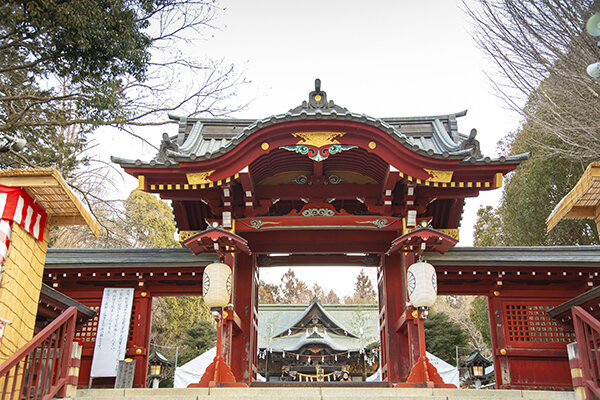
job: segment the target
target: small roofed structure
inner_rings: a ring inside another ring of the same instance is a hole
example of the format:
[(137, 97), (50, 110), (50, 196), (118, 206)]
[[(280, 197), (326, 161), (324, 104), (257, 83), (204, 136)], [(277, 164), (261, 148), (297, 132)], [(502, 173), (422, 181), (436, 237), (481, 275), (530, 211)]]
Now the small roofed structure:
[(52, 225), (87, 225), (97, 237), (99, 233), (99, 223), (90, 212), (74, 194), (56, 169), (52, 168), (33, 168), (29, 169), (12, 169), (0, 170), (0, 185), (11, 187), (21, 187), (46, 211), (49, 217), (49, 223)]
[(35, 335), (47, 325), (70, 307), (77, 307), (77, 321), (76, 325), (78, 330), (92, 318), (96, 315), (96, 311), (82, 304), (47, 285), (42, 283), (40, 296), (37, 313), (35, 331)]
[(562, 219), (594, 219), (600, 236), (600, 162), (592, 162), (588, 167), (576, 185), (556, 206), (546, 221), (548, 231), (552, 230)]
[(485, 384), (489, 383), (493, 376), (493, 370), (490, 374), (486, 374), (486, 368), (494, 364), (490, 360), (482, 355), (480, 351), (476, 349), (477, 350), (472, 351), (468, 358), (460, 365), (464, 370), (463, 376), (465, 377), (465, 382), (470, 385), (473, 384), (478, 388)]

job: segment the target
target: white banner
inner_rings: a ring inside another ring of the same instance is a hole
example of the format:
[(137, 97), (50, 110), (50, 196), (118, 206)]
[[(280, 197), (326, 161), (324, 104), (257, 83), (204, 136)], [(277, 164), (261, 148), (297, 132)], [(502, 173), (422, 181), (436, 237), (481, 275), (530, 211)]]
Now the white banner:
[(103, 294), (100, 312), (90, 376), (91, 378), (100, 377), (116, 377), (119, 360), (123, 360), (125, 356), (133, 300), (134, 288), (105, 288)]

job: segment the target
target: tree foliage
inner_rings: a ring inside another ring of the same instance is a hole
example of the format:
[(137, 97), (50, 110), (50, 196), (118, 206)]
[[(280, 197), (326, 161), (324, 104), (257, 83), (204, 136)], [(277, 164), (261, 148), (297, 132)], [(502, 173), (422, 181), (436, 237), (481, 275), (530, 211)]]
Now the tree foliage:
[(50, 245), (54, 247), (73, 248), (85, 247), (90, 248), (106, 247), (119, 248), (171, 248), (181, 246), (174, 238), (176, 229), (175, 222), (171, 207), (154, 195), (134, 189), (123, 203), (113, 209), (101, 206), (96, 209), (106, 223), (101, 228), (99, 238), (95, 238), (87, 227), (83, 226), (77, 227), (57, 227), (51, 233)]
[(587, 19), (600, 9), (600, 4), (594, 0), (525, 0), (516, 2), (511, 0), (479, 0), (475, 6), (465, 5), (476, 26), (474, 37), (479, 46), (497, 68), (490, 76), (497, 90), (511, 107), (522, 114), (529, 130), (536, 131), (541, 135), (528, 135), (523, 139), (534, 146), (536, 151), (547, 156), (556, 155), (578, 161), (596, 158), (600, 151), (600, 143), (597, 139), (600, 133), (600, 110), (596, 107), (600, 93), (600, 83), (586, 75), (586, 65), (598, 61), (597, 39), (587, 34), (584, 29)]
[(220, 9), (215, 0), (7, 0), (0, 3), (0, 132), (27, 139), (28, 144), (22, 153), (7, 152), (0, 155), (0, 167), (49, 166), (57, 168), (73, 188), (82, 194), (90, 209), (108, 231), (111, 217), (119, 211), (99, 188), (109, 184), (110, 168), (94, 155), (94, 134), (100, 126), (110, 126), (144, 140), (134, 127), (170, 123), (168, 112), (183, 115), (223, 115), (235, 108), (225, 102), (234, 96), (237, 85), (244, 82), (231, 65), (207, 59), (193, 47), (204, 38), (212, 18)]
[(429, 352), (446, 361), (454, 365), (456, 346), (463, 347), (467, 345), (468, 341), (467, 335), (459, 325), (451, 320), (445, 313), (430, 313), (428, 319), (424, 321), (426, 347)]
[(347, 304), (376, 304), (377, 300), (376, 293), (371, 282), (369, 278), (364, 271), (362, 268), (357, 277), (355, 285), (355, 290), (353, 296), (349, 297), (350, 296), (345, 297), (344, 302)]
[(598, 55), (595, 39), (584, 32), (585, 22), (600, 6), (596, 1), (527, 0), (520, 2), (505, 0), (479, 0), (478, 7), (467, 8), (476, 24), (475, 40), (496, 66), (496, 73), (491, 76), (494, 85), (511, 107), (521, 113), (524, 122), (517, 132), (505, 137), (502, 150), (505, 155), (531, 152), (531, 158), (520, 166), (508, 180), (504, 188), (501, 204), (497, 209), (487, 208), (479, 210), (474, 236), (474, 244), (479, 246), (500, 245), (565, 245), (597, 243), (596, 227), (588, 221), (565, 221), (546, 234), (545, 221), (556, 205), (573, 187), (589, 162), (596, 160), (600, 150), (600, 110), (596, 106), (600, 93), (600, 83), (586, 75), (587, 64), (597, 61)]
[(182, 342), (183, 345), (180, 354), (180, 360), (179, 365), (185, 364), (216, 345), (216, 329), (213, 322), (204, 320), (198, 322), (194, 325), (186, 329)]
[(470, 318), (474, 325), (478, 330), (481, 334), (484, 341), (489, 348), (491, 348), (491, 337), (489, 315), (487, 300), (486, 296), (476, 296), (471, 303)]
[[(310, 287), (303, 281), (297, 277), (294, 271), (290, 268), (283, 275), (279, 284), (267, 283), (261, 279), (259, 283), (259, 303), (264, 304), (307, 304), (311, 299), (316, 298), (323, 304), (341, 304), (341, 299), (332, 288), (328, 292), (316, 282)], [(344, 296), (344, 304), (376, 304), (377, 300), (376, 293), (370, 280), (362, 268), (355, 283), (355, 290), (352, 296)]]

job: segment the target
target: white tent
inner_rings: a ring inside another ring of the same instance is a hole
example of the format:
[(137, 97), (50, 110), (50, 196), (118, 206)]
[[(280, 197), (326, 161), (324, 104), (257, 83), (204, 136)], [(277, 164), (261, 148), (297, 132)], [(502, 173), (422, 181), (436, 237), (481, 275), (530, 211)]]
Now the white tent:
[(454, 384), (458, 388), (460, 388), (459, 379), (459, 372), (457, 368), (432, 354), (428, 352), (426, 354), (429, 361), (437, 370), (441, 377), (444, 383)]
[[(432, 365), (436, 368), (442, 379), (444, 383), (448, 383), (453, 384), (458, 388), (460, 388), (459, 383), (459, 373), (457, 368), (432, 354), (427, 352), (427, 357)], [(369, 382), (381, 380), (380, 373), (380, 368), (377, 372), (366, 378)]]
[(185, 388), (192, 383), (198, 383), (207, 368), (216, 356), (216, 347), (213, 347), (194, 359), (183, 365), (176, 368), (174, 376), (174, 388)]
[[(174, 376), (174, 388), (185, 388), (192, 383), (198, 383), (207, 368), (214, 359), (216, 355), (216, 347), (214, 347), (180, 367), (176, 368)], [(266, 380), (258, 373), (257, 380), (262, 381)]]

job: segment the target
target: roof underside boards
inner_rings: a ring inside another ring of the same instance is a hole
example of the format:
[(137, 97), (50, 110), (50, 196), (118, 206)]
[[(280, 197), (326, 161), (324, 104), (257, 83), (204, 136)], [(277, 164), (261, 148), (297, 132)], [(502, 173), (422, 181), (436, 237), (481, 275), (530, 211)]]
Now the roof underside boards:
[(310, 305), (302, 304), (287, 305), (273, 304), (261, 304), (258, 308), (258, 348), (263, 349), (273, 349), (273, 351), (296, 351), (306, 345), (313, 344), (327, 345), (335, 351), (355, 351), (365, 347), (369, 344), (378, 340), (379, 336), (378, 327), (378, 315), (379, 309), (377, 305), (322, 305), (323, 310), (341, 325), (348, 328), (356, 337), (318, 332), (314, 334), (312, 330), (295, 334), (276, 337), (278, 333), (283, 332), (300, 319)]

